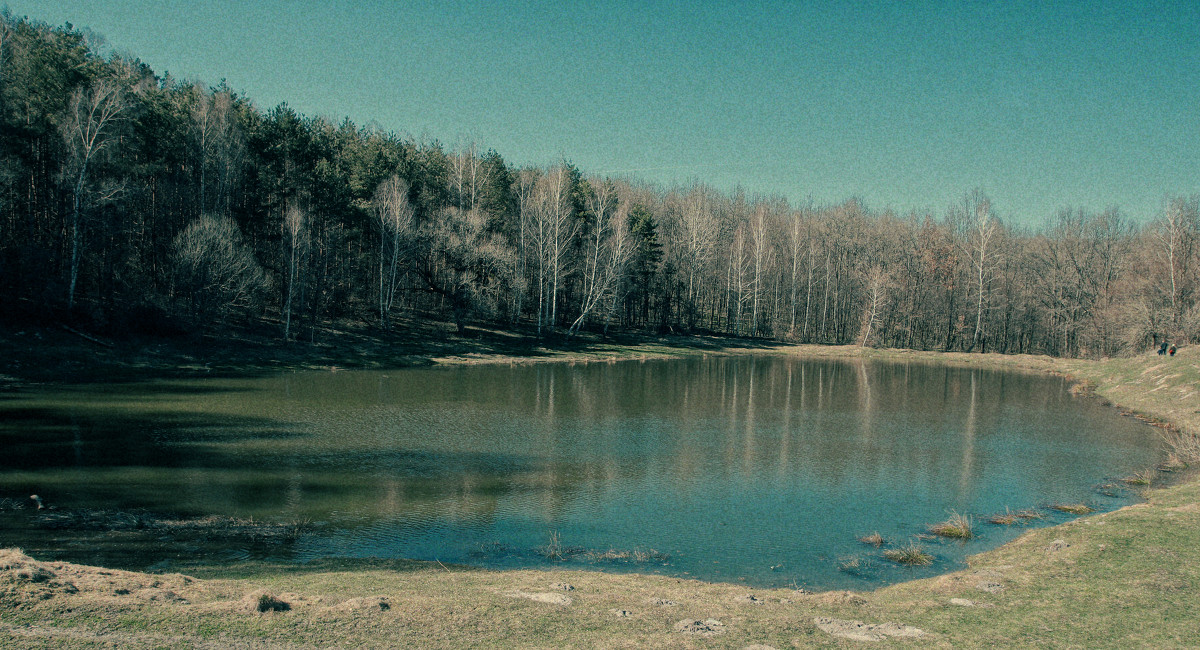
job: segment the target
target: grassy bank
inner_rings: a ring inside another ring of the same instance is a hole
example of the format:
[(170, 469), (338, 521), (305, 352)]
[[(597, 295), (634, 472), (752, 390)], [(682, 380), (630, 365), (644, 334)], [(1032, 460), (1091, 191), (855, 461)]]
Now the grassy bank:
[[(714, 647), (848, 647), (866, 638), (922, 647), (1066, 646), (1081, 647), (1175, 647), (1196, 645), (1194, 614), (1200, 605), (1200, 481), (1167, 481), (1180, 473), (1154, 472), (1143, 504), (1030, 532), (1003, 547), (974, 556), (966, 570), (862, 593), (767, 590), (654, 576), (616, 575), (576, 571), (495, 571), (404, 561), (329, 561), (299, 566), (258, 564), (198, 569), (189, 576), (143, 574), (36, 561), (10, 549), (0, 554), (0, 646), (7, 647)], [(546, 359), (594, 361), (626, 357), (664, 357), (700, 354), (784, 354), (934, 363), (1061, 373), (1085, 382), (1089, 391), (1131, 414), (1190, 433), (1200, 432), (1200, 369), (1188, 348), (1172, 359), (1154, 356), (1100, 361), (1057, 360), (1045, 357), (954, 354), (809, 346), (728, 345), (698, 338), (686, 343), (655, 339), (619, 342), (585, 341), (579, 347), (512, 354), (459, 349), (413, 357), (423, 363), (519, 362)]]

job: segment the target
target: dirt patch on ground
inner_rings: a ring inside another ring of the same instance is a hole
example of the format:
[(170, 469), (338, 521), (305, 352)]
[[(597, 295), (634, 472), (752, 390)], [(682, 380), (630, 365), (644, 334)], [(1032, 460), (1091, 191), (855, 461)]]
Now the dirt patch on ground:
[(870, 624), (854, 620), (846, 620), (824, 617), (813, 619), (818, 628), (836, 637), (859, 641), (880, 641), (890, 637), (917, 638), (925, 636), (925, 632), (915, 627), (889, 622), (874, 624)]
[(517, 590), (504, 593), (506, 596), (514, 598), (523, 598), (543, 603), (565, 606), (571, 605), (573, 601), (571, 597), (561, 593), (543, 592), (536, 592), (534, 593)]
[(704, 637), (710, 637), (725, 633), (726, 630), (724, 625), (721, 621), (711, 618), (702, 620), (696, 619), (684, 619), (677, 622), (674, 627), (676, 631), (686, 634)]

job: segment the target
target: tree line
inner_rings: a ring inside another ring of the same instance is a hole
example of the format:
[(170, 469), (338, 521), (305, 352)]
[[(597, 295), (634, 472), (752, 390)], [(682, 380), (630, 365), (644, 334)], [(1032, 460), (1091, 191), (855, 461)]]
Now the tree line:
[(102, 52), (91, 36), (68, 25), (57, 28), (4, 13), (0, 15), (0, 282), (7, 311), (83, 321), (113, 331), (207, 331), (248, 322), (277, 328), (280, 339), (317, 338), (328, 324), (351, 320), (387, 330), (414, 319), (451, 320), (462, 330), (471, 322), (559, 337), (615, 330), (702, 332), (818, 343), (1079, 356), (1116, 355), (1168, 340), (1184, 343), (1200, 337), (1200, 206), (1196, 195), (1166, 198), (1161, 215), (1137, 224), (1116, 210), (1062, 209), (1038, 229), (1008, 224), (985, 194), (975, 189), (941, 213), (874, 211), (853, 198), (836, 205), (792, 205), (780, 198), (717, 191), (703, 183), (665, 188), (626, 179), (587, 175), (564, 159), (543, 168), (518, 168), (474, 142), (453, 146), (298, 113), (284, 103), (264, 111), (223, 83), (213, 87), (159, 75), (137, 60)]

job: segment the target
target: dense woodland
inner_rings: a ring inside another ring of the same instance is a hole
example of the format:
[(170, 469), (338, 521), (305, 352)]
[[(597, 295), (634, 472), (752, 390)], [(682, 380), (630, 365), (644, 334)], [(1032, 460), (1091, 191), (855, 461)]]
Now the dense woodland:
[(833, 344), (1098, 356), (1146, 349), (1164, 339), (1182, 343), (1200, 338), (1200, 207), (1196, 196), (1165, 198), (1162, 212), (1148, 223), (1133, 223), (1115, 208), (1101, 213), (1065, 208), (1037, 229), (1016, 227), (977, 189), (940, 214), (874, 211), (853, 198), (833, 206), (791, 205), (783, 199), (718, 192), (702, 183), (665, 189), (623, 179), (588, 176), (564, 160), (543, 168), (516, 168), (474, 142), (452, 146), (297, 113), (285, 104), (263, 110), (224, 84), (212, 87), (158, 75), (137, 60), (103, 52), (91, 36), (68, 25), (58, 28), (0, 14), (0, 288), (4, 311), (25, 318), (68, 321), (111, 333), (219, 332), (230, 326), (268, 328), (282, 341), (319, 338), (330, 324), (352, 322), (386, 329), (425, 319), (517, 330), (560, 339), (582, 331), (704, 332)]

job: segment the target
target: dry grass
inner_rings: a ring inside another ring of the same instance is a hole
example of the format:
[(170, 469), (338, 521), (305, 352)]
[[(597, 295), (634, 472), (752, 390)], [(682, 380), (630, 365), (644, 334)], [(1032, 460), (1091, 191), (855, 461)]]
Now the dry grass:
[(972, 519), (968, 516), (962, 515), (956, 512), (952, 512), (950, 518), (946, 521), (935, 524), (929, 528), (930, 532), (938, 536), (948, 538), (965, 540), (970, 539), (975, 536)]
[(1200, 461), (1200, 436), (1193, 433), (1187, 433), (1173, 428), (1164, 428), (1161, 434), (1164, 441), (1171, 450), (1168, 456), (1168, 460), (1173, 460), (1175, 465), (1180, 469), (1185, 468)]
[(561, 543), (561, 537), (557, 530), (550, 531), (548, 543), (535, 549), (536, 553), (549, 560), (560, 560), (564, 559), (564, 548)]

